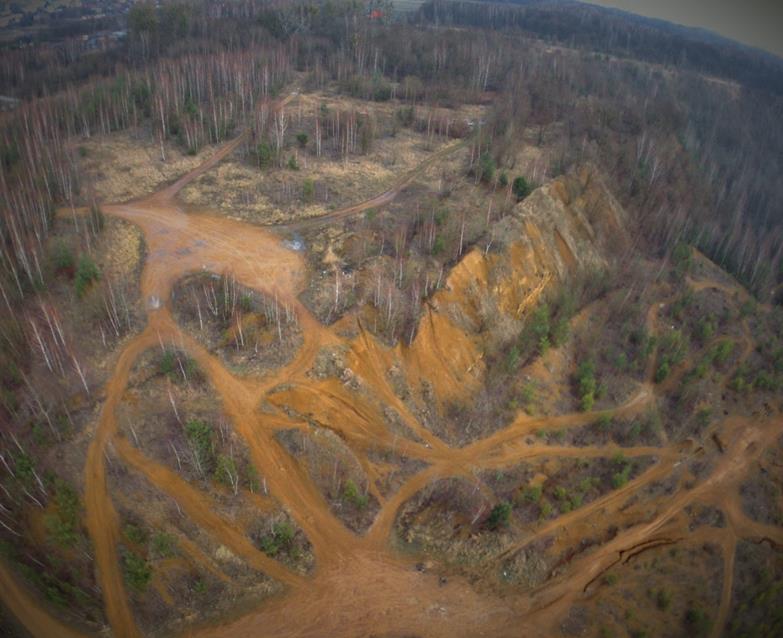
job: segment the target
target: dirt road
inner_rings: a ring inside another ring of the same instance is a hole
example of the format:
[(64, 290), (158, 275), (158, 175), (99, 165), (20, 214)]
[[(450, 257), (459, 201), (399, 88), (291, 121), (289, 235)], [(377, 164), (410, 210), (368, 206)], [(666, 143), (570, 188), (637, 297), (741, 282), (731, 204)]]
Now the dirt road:
[(423, 176), (427, 169), (435, 162), (465, 147), (465, 143), (460, 140), (444, 147), (401, 176), (392, 187), (382, 193), (362, 202), (319, 216), (307, 218), (300, 221), (274, 225), (273, 227), (280, 231), (300, 231), (304, 229), (318, 227), (354, 216), (363, 212), (386, 205), (392, 201), (409, 185), (418, 177)]

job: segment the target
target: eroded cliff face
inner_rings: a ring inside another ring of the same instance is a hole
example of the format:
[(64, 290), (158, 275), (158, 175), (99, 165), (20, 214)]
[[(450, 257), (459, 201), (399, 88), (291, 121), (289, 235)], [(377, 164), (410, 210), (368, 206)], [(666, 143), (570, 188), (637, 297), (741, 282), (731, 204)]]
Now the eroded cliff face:
[(415, 387), (426, 381), (432, 388), (437, 399), (444, 402), (463, 398), (480, 384), (484, 373), (483, 353), (489, 343), (518, 329), (527, 311), (535, 306), (543, 293), (553, 285), (583, 271), (593, 271), (605, 268), (630, 245), (626, 224), (626, 215), (594, 167), (586, 166), (577, 172), (558, 178), (539, 188), (515, 207), (512, 214), (497, 222), (492, 229), (493, 240), (489, 251), (477, 247), (468, 252), (449, 274), (444, 287), (434, 295), (420, 322), (417, 334), (410, 347), (398, 346), (398, 355), (405, 363), (409, 383)]

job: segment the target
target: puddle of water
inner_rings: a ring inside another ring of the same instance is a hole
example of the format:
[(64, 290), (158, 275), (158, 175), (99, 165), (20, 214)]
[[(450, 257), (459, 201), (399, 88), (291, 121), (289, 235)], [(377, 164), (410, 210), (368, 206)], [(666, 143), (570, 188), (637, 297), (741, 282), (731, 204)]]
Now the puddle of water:
[(283, 244), (287, 248), (291, 250), (299, 252), (304, 249), (304, 241), (300, 238), (295, 238), (291, 240), (284, 240)]

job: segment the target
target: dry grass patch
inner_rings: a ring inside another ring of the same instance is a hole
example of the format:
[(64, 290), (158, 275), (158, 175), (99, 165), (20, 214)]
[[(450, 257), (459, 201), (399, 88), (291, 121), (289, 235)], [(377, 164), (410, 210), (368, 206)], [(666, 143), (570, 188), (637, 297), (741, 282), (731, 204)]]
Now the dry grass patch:
[(322, 215), (330, 211), (369, 199), (393, 187), (402, 176), (424, 162), (441, 144), (429, 146), (421, 135), (403, 129), (394, 136), (376, 140), (371, 151), (365, 155), (350, 155), (345, 160), (328, 156), (316, 157), (311, 151), (294, 148), (284, 152), (285, 163), (293, 157), (298, 168), (294, 170), (286, 166), (260, 169), (255, 165), (236, 158), (223, 163), (184, 188), (180, 196), (184, 203), (196, 210), (210, 209), (234, 217), (261, 224), (279, 224)]
[(164, 160), (161, 154), (161, 144), (146, 131), (137, 129), (128, 131), (96, 136), (78, 141), (81, 168), (92, 185), (97, 200), (108, 202), (121, 202), (148, 195), (199, 165), (214, 152), (214, 146), (205, 146), (195, 155), (187, 155), (177, 145), (170, 141), (163, 144)]

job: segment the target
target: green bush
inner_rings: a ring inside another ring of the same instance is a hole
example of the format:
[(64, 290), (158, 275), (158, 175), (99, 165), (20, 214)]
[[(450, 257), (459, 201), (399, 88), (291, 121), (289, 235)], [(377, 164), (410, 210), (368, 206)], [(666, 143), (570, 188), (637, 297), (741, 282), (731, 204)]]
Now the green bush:
[(82, 589), (65, 580), (61, 580), (55, 574), (37, 567), (35, 568), (18, 561), (15, 565), (22, 575), (26, 579), (42, 593), (46, 600), (61, 608), (66, 608), (69, 603), (75, 602), (82, 605), (87, 604), (89, 597)]
[(599, 431), (606, 432), (610, 427), (612, 423), (612, 416), (609, 414), (602, 414), (596, 422), (595, 425)]
[(176, 369), (176, 354), (172, 351), (168, 350), (163, 352), (160, 359), (159, 358), (158, 367), (159, 373), (167, 376), (173, 374)]
[(695, 379), (699, 380), (705, 378), (709, 369), (709, 360), (707, 356), (706, 358), (702, 360), (692, 369), (688, 372), (684, 379), (683, 383), (686, 384), (690, 382)]
[(439, 227), (443, 226), (446, 222), (448, 218), (449, 214), (448, 208), (442, 207), (435, 212), (434, 217), (435, 224)]
[(253, 298), (251, 294), (247, 293), (242, 293), (239, 298), (239, 307), (241, 311), (247, 313), (252, 312), (254, 307)]
[(308, 202), (313, 200), (315, 193), (315, 185), (312, 179), (304, 179), (302, 190), (303, 195), (303, 199)]
[(577, 370), (576, 379), (577, 390), (580, 402), (580, 407), (582, 411), (590, 411), (593, 407), (596, 395), (597, 385), (595, 375), (595, 364), (590, 358), (580, 364)]
[(487, 524), (490, 529), (495, 530), (508, 525), (512, 508), (510, 503), (504, 501), (494, 506), (489, 515), (487, 520)]
[(712, 416), (712, 412), (711, 408), (707, 407), (703, 407), (697, 411), (696, 415), (696, 421), (700, 428), (703, 429), (707, 427), (711, 421)]
[(710, 316), (706, 316), (701, 318), (697, 324), (695, 332), (696, 332), (696, 337), (701, 344), (706, 344), (715, 334), (717, 327), (714, 317)]
[(0, 145), (0, 166), (1, 166), (10, 171), (18, 162), (21, 156), (19, 152), (19, 149), (16, 143), (12, 141), (8, 144), (4, 143)]
[(379, 73), (377, 73), (373, 78), (371, 95), (374, 101), (387, 101), (391, 99), (392, 95), (392, 86), (390, 82)]
[(742, 364), (737, 370), (729, 383), (729, 388), (740, 394), (745, 394), (748, 390), (752, 389), (752, 384), (748, 380), (750, 374), (750, 370), (746, 364)]
[(152, 570), (147, 561), (130, 551), (126, 551), (123, 555), (123, 571), (126, 581), (131, 588), (139, 593), (144, 591), (152, 578)]
[(154, 534), (151, 540), (151, 551), (157, 556), (161, 558), (169, 558), (175, 554), (177, 543), (176, 537), (170, 534), (161, 531)]
[(600, 479), (597, 477), (586, 477), (580, 481), (579, 488), (581, 492), (588, 492), (594, 487), (600, 484)]
[(69, 278), (73, 278), (75, 271), (76, 260), (73, 252), (66, 242), (62, 240), (58, 240), (53, 246), (51, 256), (52, 267), (56, 274), (66, 274)]
[(518, 346), (514, 345), (508, 351), (506, 355), (505, 364), (506, 369), (509, 373), (514, 372), (519, 364), (520, 358), (520, 351)]
[(743, 303), (740, 308), (740, 318), (744, 318), (756, 315), (757, 309), (757, 305), (755, 301), (751, 299), (744, 302)]
[(669, 375), (670, 371), (670, 366), (668, 361), (665, 358), (659, 365), (656, 371), (654, 379), (656, 383), (661, 383)]
[(695, 299), (692, 290), (688, 290), (673, 302), (670, 308), (670, 314), (675, 320), (680, 321), (682, 320), (686, 312), (693, 304)]
[(232, 457), (221, 454), (217, 457), (216, 466), (214, 472), (214, 478), (217, 482), (230, 487), (232, 486), (232, 477), (238, 477), (238, 469), (236, 463)]
[(308, 134), (304, 132), (301, 132), (296, 135), (296, 139), (300, 147), (301, 148), (305, 148), (307, 144), (309, 137), (308, 139)]
[(553, 340), (550, 337), (552, 329), (551, 314), (550, 306), (546, 303), (541, 303), (530, 316), (525, 325), (518, 338), (518, 347), (520, 356), (524, 355), (526, 361), (532, 350), (539, 355), (545, 354)]
[(535, 503), (539, 502), (541, 498), (543, 490), (542, 491), (542, 486), (538, 485), (539, 486), (527, 486), (524, 490), (523, 494), (523, 498), (528, 501)]
[(289, 550), (293, 545), (295, 534), (295, 530), (290, 523), (284, 521), (282, 522), (273, 524), (271, 533), (263, 536), (259, 542), (260, 547), (262, 551), (271, 557), (277, 556), (280, 552)]
[(621, 451), (619, 452), (613, 457), (612, 462), (618, 469), (612, 476), (612, 485), (614, 489), (618, 489), (626, 485), (629, 479), (632, 468), (632, 464), (624, 456)]
[(529, 408), (536, 398), (536, 390), (535, 385), (531, 382), (526, 382), (522, 387), (520, 396), (522, 403), (525, 408)]
[(615, 358), (613, 364), (614, 368), (619, 372), (626, 372), (629, 368), (629, 364), (628, 355), (623, 352), (619, 352)]
[(667, 591), (663, 589), (659, 589), (656, 595), (656, 604), (658, 608), (663, 611), (666, 611), (669, 607), (671, 603), (671, 594)]
[(258, 473), (256, 469), (253, 465), (248, 463), (245, 468), (245, 476), (249, 490), (254, 493), (259, 491), (260, 487), (260, 481)]
[(485, 152), (480, 156), (478, 170), (479, 179), (483, 182), (488, 183), (492, 182), (496, 171), (496, 167), (494, 159), (489, 152)]
[(55, 494), (54, 498), (55, 510), (46, 516), (45, 523), (49, 534), (56, 543), (62, 546), (69, 547), (74, 545), (78, 538), (79, 532), (80, 501), (76, 490), (64, 481), (55, 479)]
[(662, 337), (660, 341), (661, 350), (665, 357), (669, 360), (672, 365), (677, 365), (683, 361), (688, 351), (687, 343), (681, 331), (679, 330), (671, 330)]
[(561, 444), (565, 437), (565, 430), (553, 430), (548, 433), (548, 440), (556, 441)]
[(758, 372), (753, 383), (754, 388), (763, 391), (775, 391), (780, 385), (778, 380), (770, 373), (764, 370)]
[(170, 380), (177, 382), (183, 382), (182, 370), (184, 370), (186, 377), (190, 380), (198, 379), (199, 373), (198, 365), (195, 360), (190, 357), (179, 355), (175, 350), (165, 350), (158, 361), (158, 373), (169, 377)]
[(187, 421), (185, 428), (186, 435), (190, 443), (199, 465), (205, 474), (209, 473), (214, 464), (213, 430), (210, 424), (203, 420), (197, 419), (191, 419)]
[(626, 485), (629, 479), (631, 469), (631, 465), (627, 464), (619, 471), (613, 474), (612, 479), (612, 485), (614, 489), (619, 489)]
[(296, 171), (300, 169), (299, 168), (298, 162), (295, 156), (291, 155), (288, 160), (287, 165), (288, 169)]
[(672, 252), (672, 261), (675, 270), (674, 274), (677, 279), (681, 279), (691, 268), (692, 264), (692, 250), (691, 246), (683, 242), (679, 242)]
[(396, 116), (402, 126), (411, 127), (414, 123), (416, 118), (415, 115), (415, 106), (400, 107), (396, 112)]
[(147, 531), (141, 527), (131, 523), (124, 525), (123, 532), (128, 540), (137, 545), (142, 545), (146, 544), (148, 537)]
[(91, 258), (84, 253), (79, 260), (75, 275), (75, 287), (78, 298), (82, 298), (93, 282), (100, 278), (100, 272), (97, 266)]
[(348, 479), (345, 484), (343, 492), (343, 498), (356, 507), (361, 510), (367, 507), (369, 500), (367, 495), (361, 493), (358, 487), (353, 480)]
[(569, 319), (564, 316), (557, 319), (552, 326), (550, 336), (551, 343), (556, 347), (561, 346), (566, 340), (568, 336), (570, 328)]
[(581, 396), (580, 401), (580, 407), (581, 411), (586, 412), (591, 411), (594, 405), (595, 398), (593, 393), (586, 393)]
[(545, 303), (537, 307), (533, 314), (530, 329), (535, 345), (539, 354), (543, 354), (548, 350), (550, 343), (549, 335), (550, 333), (550, 307)]
[(777, 373), (783, 373), (783, 346), (778, 346), (772, 350), (771, 355), (771, 361), (772, 369)]
[(25, 487), (29, 489), (33, 486), (35, 478), (35, 467), (31, 457), (24, 452), (19, 452), (14, 455), (14, 469), (16, 477)]
[(698, 637), (705, 636), (708, 634), (712, 624), (706, 612), (698, 608), (691, 607), (686, 611), (685, 618), (685, 624), (689, 632), (689, 636)]
[(677, 330), (672, 330), (663, 336), (660, 341), (660, 361), (654, 377), (655, 382), (659, 383), (666, 379), (671, 371), (671, 368), (679, 364), (684, 360), (687, 353), (687, 345), (681, 331)]
[(271, 165), (274, 157), (274, 153), (270, 145), (266, 142), (262, 142), (256, 147), (256, 152), (259, 168), (265, 168)]
[(532, 189), (524, 176), (519, 176), (514, 179), (512, 186), (512, 191), (516, 197), (518, 201), (520, 201), (529, 195)]

